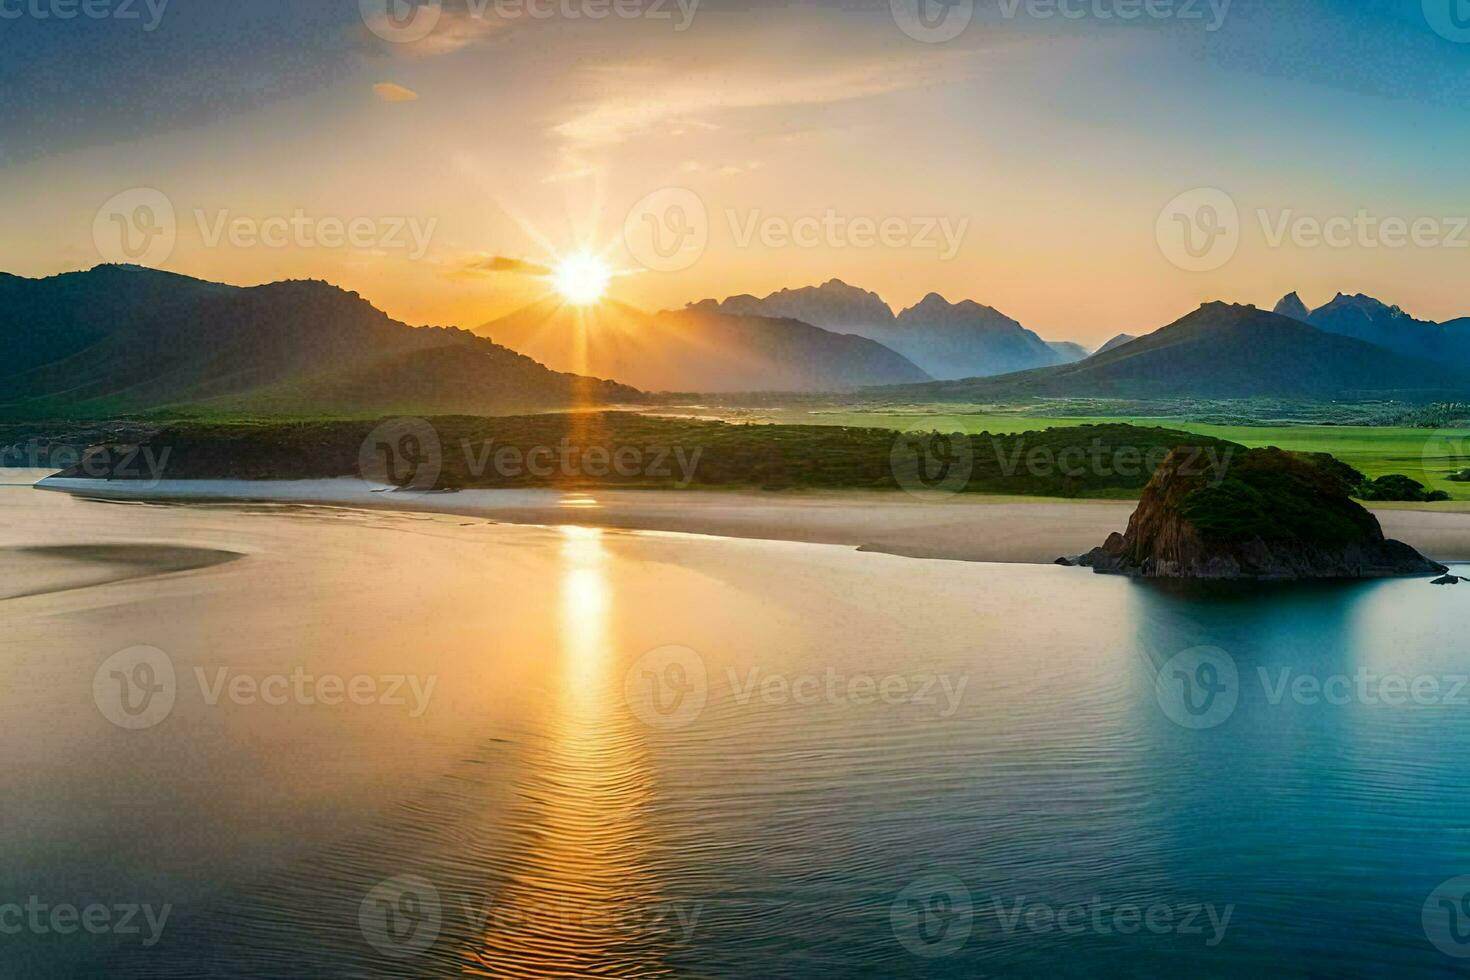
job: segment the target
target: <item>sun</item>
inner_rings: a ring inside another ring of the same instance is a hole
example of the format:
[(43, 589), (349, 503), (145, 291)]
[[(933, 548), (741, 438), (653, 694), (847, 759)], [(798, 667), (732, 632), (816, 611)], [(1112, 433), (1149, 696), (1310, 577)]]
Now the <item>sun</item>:
[(574, 305), (593, 305), (602, 298), (612, 277), (612, 272), (601, 258), (581, 251), (566, 257), (557, 264), (552, 273), (552, 282), (556, 290), (568, 302)]

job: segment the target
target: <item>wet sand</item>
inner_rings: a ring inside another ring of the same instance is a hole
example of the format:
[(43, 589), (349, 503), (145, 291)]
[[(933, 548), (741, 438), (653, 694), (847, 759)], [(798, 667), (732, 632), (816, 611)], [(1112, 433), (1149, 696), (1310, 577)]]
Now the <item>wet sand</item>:
[(59, 546), (0, 547), (0, 600), (47, 594), (176, 572), (205, 568), (234, 560), (241, 555), (230, 551), (163, 544), (84, 544)]
[[(513, 524), (570, 525), (841, 545), (868, 551), (909, 557), (1004, 563), (1050, 563), (1059, 557), (1077, 555), (1101, 544), (1110, 532), (1123, 530), (1135, 505), (1132, 501), (1082, 501), (973, 495), (921, 499), (897, 492), (804, 492), (465, 490), (447, 494), (394, 491), (351, 479), (306, 481), (167, 481), (156, 485), (109, 481), (47, 479), (37, 486), (95, 498), (187, 502), (255, 502), (308, 504), (459, 515)], [(1453, 509), (1374, 509), (1387, 534), (1440, 561), (1470, 561), (1470, 513)]]

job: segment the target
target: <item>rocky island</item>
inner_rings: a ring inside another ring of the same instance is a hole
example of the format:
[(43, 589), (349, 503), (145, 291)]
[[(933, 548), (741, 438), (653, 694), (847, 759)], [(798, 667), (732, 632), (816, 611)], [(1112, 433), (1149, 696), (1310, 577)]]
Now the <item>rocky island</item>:
[(1401, 542), (1385, 538), (1377, 519), (1349, 495), (1364, 482), (1361, 474), (1329, 456), (1296, 454), (1272, 448), (1241, 450), (1218, 462), (1183, 446), (1173, 451), (1155, 472), (1123, 534), (1112, 533), (1104, 545), (1077, 559), (1064, 559), (1061, 563), (1091, 567), (1095, 572), (1164, 579), (1253, 580), (1357, 579), (1445, 573), (1449, 570)]

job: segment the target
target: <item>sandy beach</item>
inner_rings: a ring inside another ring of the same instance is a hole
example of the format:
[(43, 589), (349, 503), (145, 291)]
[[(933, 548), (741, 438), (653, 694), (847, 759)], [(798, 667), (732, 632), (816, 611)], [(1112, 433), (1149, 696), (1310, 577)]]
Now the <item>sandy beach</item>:
[[(299, 481), (164, 481), (159, 484), (49, 478), (37, 487), (103, 499), (167, 502), (295, 504), (450, 514), (512, 524), (572, 525), (830, 544), (907, 557), (1003, 563), (1049, 563), (1061, 556), (1077, 555), (1102, 543), (1109, 533), (1124, 529), (1135, 504), (1130, 501), (1084, 501), (968, 495), (927, 500), (896, 493), (854, 492), (799, 492), (467, 490), (450, 493), (403, 492), (350, 479)], [(1470, 512), (1440, 509), (1395, 509), (1374, 509), (1387, 535), (1405, 542), (1439, 561), (1470, 561)]]

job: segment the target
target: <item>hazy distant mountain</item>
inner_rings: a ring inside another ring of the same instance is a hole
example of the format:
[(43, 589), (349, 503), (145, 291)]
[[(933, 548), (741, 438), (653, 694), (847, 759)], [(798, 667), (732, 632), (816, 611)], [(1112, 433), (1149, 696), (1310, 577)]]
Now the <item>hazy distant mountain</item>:
[(879, 296), (834, 279), (819, 286), (779, 291), (763, 298), (746, 295), (734, 296), (720, 303), (708, 299), (691, 307), (734, 314), (793, 317), (834, 332), (856, 334), (881, 343), (900, 353), (935, 378), (952, 379), (994, 375), (1064, 362), (1065, 358), (1035, 334), (992, 308), (970, 301), (951, 304), (935, 293), (896, 316)]
[(1059, 341), (1048, 341), (1048, 346), (1062, 358), (1062, 363), (1073, 363), (1089, 356), (1091, 352), (1084, 346), (1075, 342)]
[(106, 266), (42, 279), (0, 278), (0, 415), (15, 417), (100, 417), (159, 409), (319, 413), (392, 411), (500, 413), (591, 403), (609, 404), (642, 397), (625, 386), (555, 373), (523, 356), (465, 331), (448, 328), (414, 328), (392, 319), (355, 294), (318, 281), (290, 281), (245, 288), (129, 266)]
[(1132, 342), (1138, 338), (1134, 335), (1123, 333), (1114, 337), (1093, 352), (1093, 356), (1103, 353)]
[(1470, 392), (1470, 375), (1465, 370), (1408, 358), (1358, 340), (1335, 335), (1286, 317), (1247, 306), (1211, 303), (1167, 327), (1079, 363), (996, 378), (883, 389), (882, 395), (923, 400), (982, 401), (1006, 397), (1035, 396), (1232, 398), (1258, 396), (1333, 399), (1368, 395), (1426, 399)]
[(1310, 311), (1297, 292), (1293, 291), (1281, 299), (1274, 309), (1275, 313), (1305, 322), (1310, 322)]
[(584, 310), (547, 300), (482, 327), (479, 332), (553, 366), (615, 378), (648, 390), (716, 392), (757, 391), (784, 392), (836, 391), (866, 386), (927, 380), (930, 376), (899, 354), (868, 338), (832, 332), (795, 319), (724, 313), (712, 301), (677, 311), (649, 314), (621, 304), (607, 302)]
[(1462, 360), (1470, 356), (1470, 330), (1466, 330), (1464, 319), (1442, 324), (1417, 319), (1400, 308), (1362, 294), (1348, 295), (1340, 293), (1324, 306), (1309, 311), (1296, 294), (1292, 292), (1278, 304), (1277, 311), (1311, 324), (1325, 331), (1366, 341), (1406, 355), (1420, 358)]
[(935, 365), (931, 373), (940, 378), (958, 378), (996, 375), (1061, 363), (1063, 358), (1035, 334), (993, 308), (968, 300), (953, 304), (932, 292), (920, 302), (899, 314), (895, 336), (900, 338), (917, 363)]
[(874, 339), (879, 339), (875, 334), (891, 332), (895, 322), (894, 312), (876, 293), (865, 291), (835, 278), (819, 286), (782, 290), (762, 298), (747, 294), (733, 296), (720, 303), (708, 300), (693, 305), (698, 308), (714, 307), (717, 311), (737, 315), (760, 316), (795, 319), (835, 332), (854, 333)]

